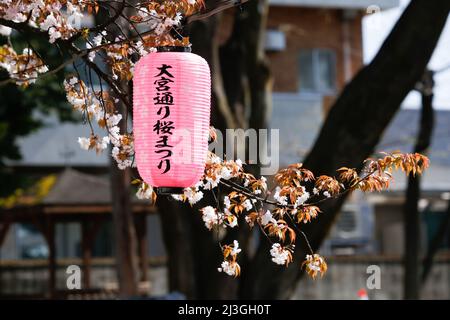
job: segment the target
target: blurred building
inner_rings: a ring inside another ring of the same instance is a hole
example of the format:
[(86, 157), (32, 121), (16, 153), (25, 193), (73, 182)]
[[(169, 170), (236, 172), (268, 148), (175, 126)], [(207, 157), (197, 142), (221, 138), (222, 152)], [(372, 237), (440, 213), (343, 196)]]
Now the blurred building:
[[(382, 10), (398, 6), (398, 0), (359, 1), (345, 0), (271, 0), (265, 46), (274, 79), (274, 86), (271, 127), (280, 130), (280, 166), (301, 161), (307, 154), (314, 142), (329, 108), (341, 90), (363, 65), (361, 19), (374, 8)], [(330, 281), (336, 284), (342, 279), (352, 280), (356, 273), (364, 280), (364, 269), (369, 263), (382, 261), (394, 271), (386, 273), (387, 280), (397, 285), (395, 292), (384, 297), (399, 297), (401, 258), (403, 248), (402, 213), (406, 180), (402, 175), (397, 175), (391, 191), (367, 196), (360, 193), (354, 193), (344, 206), (340, 216), (322, 250), (327, 255), (361, 256), (371, 254), (373, 259), (350, 260), (340, 257), (333, 261), (334, 267), (330, 267)], [(37, 179), (50, 174), (55, 174), (58, 181), (74, 181), (65, 186), (54, 190), (59, 199), (69, 199), (84, 186), (99, 184), (103, 190), (109, 189), (108, 172), (110, 158), (106, 152), (100, 155), (80, 149), (75, 138), (87, 135), (89, 130), (85, 125), (74, 123), (61, 123), (53, 118), (44, 118), (48, 125), (32, 135), (19, 140), (23, 160), (9, 163), (11, 169), (31, 174)], [(450, 195), (450, 111), (437, 111), (435, 132), (430, 152), (431, 168), (425, 174), (423, 180), (423, 198), (421, 202), (423, 229), (422, 244), (425, 249), (443, 216)], [(0, 261), (48, 258), (49, 252), (46, 241), (39, 231), (30, 224), (16, 224), (9, 231), (0, 250)], [(415, 110), (400, 110), (379, 144), (378, 150), (400, 150), (406, 152), (412, 151), (417, 131), (419, 111)], [(56, 254), (57, 259), (82, 258), (82, 226), (76, 223), (56, 224), (57, 249)], [(166, 256), (157, 215), (151, 215), (147, 217), (148, 239), (148, 253), (150, 257)], [(111, 257), (114, 249), (111, 239), (111, 226), (107, 224), (99, 232), (103, 234), (95, 242), (92, 253), (93, 258)], [(103, 269), (93, 269), (92, 280), (112, 279), (113, 261), (98, 260)], [(305, 298), (335, 298), (344, 297), (331, 295), (333, 283), (323, 282), (317, 295), (309, 294), (307, 289), (298, 297)], [(5, 273), (14, 274), (14, 267), (1, 265), (2, 269), (0, 280), (9, 279), (13, 287), (20, 279)], [(36, 280), (36, 270), (23, 275), (27, 281)], [(64, 279), (63, 270), (59, 270), (58, 280)], [(449, 248), (449, 233), (444, 247)], [(356, 286), (364, 286), (363, 282), (355, 282)], [(351, 297), (351, 291), (347, 291), (345, 297)], [(438, 270), (445, 270), (447, 262)], [(35, 284), (35, 291), (40, 289)]]
[[(407, 178), (403, 172), (395, 172), (394, 180), (389, 190), (379, 193), (363, 194), (359, 192), (354, 193), (349, 201), (345, 204), (342, 212), (324, 248), (327, 253), (348, 254), (360, 254), (365, 253), (378, 254), (400, 258), (403, 254), (404, 246), (403, 216)], [(424, 255), (441, 222), (445, 219), (450, 192), (450, 111), (438, 110), (436, 114), (436, 121), (429, 155), (431, 166), (422, 176), (421, 183), (421, 199), (418, 207), (421, 212), (422, 232), (420, 236), (421, 252)], [(420, 110), (401, 109), (386, 130), (378, 146), (376, 151), (393, 151), (412, 152), (419, 127)], [(448, 230), (442, 248), (448, 251), (450, 247), (450, 230)]]
[[(271, 0), (265, 45), (274, 81), (274, 86), (271, 127), (280, 130), (280, 157), (283, 165), (296, 162), (304, 157), (312, 145), (330, 106), (343, 88), (363, 65), (362, 20), (365, 15), (395, 7), (399, 4), (399, 0), (369, 1), (325, 0), (314, 1), (310, 0)], [(293, 128), (302, 128), (294, 132)]]
[[(53, 297), (63, 297), (66, 277), (65, 268), (74, 264), (84, 268), (83, 290), (103, 289), (112, 294), (117, 286), (114, 264), (114, 247), (111, 209), (110, 158), (107, 152), (99, 155), (81, 149), (77, 141), (77, 137), (88, 135), (89, 129), (83, 123), (60, 123), (55, 116), (47, 116), (44, 120), (45, 126), (32, 135), (22, 138), (18, 142), (22, 156), (22, 160), (8, 162), (9, 169), (20, 174), (26, 174), (31, 183), (30, 187), (20, 190), (0, 204), (0, 296), (26, 296), (31, 297), (51, 293)], [(133, 207), (139, 240), (141, 259), (141, 279), (143, 284), (148, 283), (148, 262), (160, 265), (164, 262), (165, 252), (158, 218), (154, 209), (147, 201), (138, 200), (133, 194)]]
[[(274, 79), (274, 90), (271, 123), (271, 128), (280, 130), (280, 167), (297, 162), (305, 157), (314, 143), (329, 108), (345, 85), (363, 65), (362, 20), (365, 15), (399, 6), (399, 1), (346, 1), (272, 0), (265, 44)], [(406, 179), (401, 173), (396, 175), (391, 191), (376, 195), (367, 196), (360, 193), (354, 193), (344, 207), (322, 251), (331, 254), (392, 254), (400, 257), (403, 252), (403, 207)], [(426, 248), (439, 223), (443, 219), (450, 188), (450, 163), (449, 126), (450, 112), (438, 111), (432, 146), (430, 151), (431, 167), (424, 175), (422, 182), (423, 190), (423, 199), (420, 204), (423, 211), (423, 223), (422, 248)], [(383, 151), (400, 150), (404, 152), (412, 152), (418, 128), (420, 110), (401, 110), (390, 125), (376, 150)]]
[[(274, 78), (274, 87), (271, 128), (280, 129), (280, 167), (302, 160), (308, 153), (314, 142), (329, 108), (345, 85), (363, 65), (362, 20), (366, 14), (397, 7), (400, 1), (345, 1), (272, 0), (266, 40), (266, 47)], [(401, 172), (394, 175), (395, 181), (390, 191), (367, 195), (357, 192), (353, 193), (346, 203), (320, 252), (329, 257), (329, 272), (321, 282), (304, 280), (293, 299), (356, 299), (359, 288), (365, 288), (367, 276), (366, 267), (374, 264), (382, 268), (382, 289), (368, 292), (371, 299), (401, 299), (403, 283), (403, 252), (404, 248), (403, 209), (407, 179)], [(422, 233), (420, 237), (422, 257), (445, 217), (450, 194), (450, 111), (436, 111), (436, 120), (430, 153), (431, 166), (423, 176), (421, 199), (419, 205), (421, 211)], [(393, 151), (412, 152), (418, 130), (420, 110), (402, 110), (397, 114), (380, 141), (377, 151)], [(448, 230), (429, 279), (422, 287), (422, 298), (446, 298), (450, 296), (449, 268), (450, 230)], [(446, 58), (440, 65), (448, 63)]]
[[(315, 141), (329, 108), (343, 88), (347, 84), (363, 65), (362, 20), (364, 16), (375, 11), (389, 9), (397, 6), (400, 1), (346, 1), (272, 0), (269, 13), (268, 28), (265, 45), (272, 70), (274, 85), (271, 128), (280, 130), (280, 167), (297, 162), (305, 157)], [(373, 233), (374, 225), (374, 207), (368, 203), (363, 195), (355, 193), (346, 204), (329, 240), (325, 245), (323, 252), (346, 254), (374, 252), (376, 246)]]
[[(435, 233), (440, 223), (444, 219), (450, 197), (450, 110), (436, 110), (435, 115), (435, 122), (432, 141), (428, 155), (430, 159), (430, 168), (424, 172), (421, 181), (421, 198), (418, 209), (422, 211), (422, 234), (421, 238), (423, 254)], [(403, 254), (404, 243), (403, 238), (403, 210), (404, 196), (407, 185), (407, 177), (399, 171), (394, 176), (394, 182), (389, 192), (384, 192), (380, 194), (371, 194), (368, 198), (375, 211), (375, 236), (377, 240), (377, 251), (387, 254)], [(380, 151), (385, 150), (401, 150), (409, 153), (413, 150), (419, 128), (420, 110), (414, 110), (402, 109), (396, 116), (387, 129), (377, 149)], [(450, 232), (447, 232), (443, 246), (448, 249), (450, 248)]]
[[(371, 1), (325, 0), (271, 0), (265, 46), (272, 70), (274, 81), (273, 109), (271, 127), (280, 129), (282, 138), (280, 145), (282, 165), (298, 161), (304, 156), (311, 146), (320, 127), (328, 107), (342, 88), (362, 66), (362, 39), (361, 20), (371, 6)], [(64, 169), (69, 168), (107, 180), (109, 158), (107, 153), (97, 155), (80, 149), (75, 138), (89, 134), (86, 126), (78, 123), (60, 123), (56, 118), (44, 117), (45, 127), (28, 137), (22, 138), (19, 142), (23, 160), (8, 163), (11, 169), (39, 177), (44, 174), (62, 173)], [(44, 239), (30, 229), (14, 226), (14, 233), (10, 231), (0, 252), (0, 257), (14, 259), (29, 257), (41, 257), (47, 254)], [(62, 244), (58, 251), (59, 257), (72, 256), (79, 252), (80, 242), (79, 230), (74, 226), (58, 226), (59, 239)], [(164, 255), (164, 249), (160, 239), (157, 217), (150, 217), (149, 227), (156, 231), (149, 234), (157, 236), (149, 243), (153, 256)], [(378, 8), (385, 9), (396, 6), (398, 1), (394, 0), (377, 1)], [(111, 255), (111, 250), (100, 251), (96, 255), (101, 256)], [(294, 127), (300, 130), (289, 130)]]

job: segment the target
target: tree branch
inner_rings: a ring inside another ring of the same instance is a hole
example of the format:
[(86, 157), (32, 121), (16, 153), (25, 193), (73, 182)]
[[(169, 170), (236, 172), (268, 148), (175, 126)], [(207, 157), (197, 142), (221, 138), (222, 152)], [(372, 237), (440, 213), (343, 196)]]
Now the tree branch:
[[(424, 0), (416, 0), (411, 2), (400, 18), (373, 61), (359, 72), (353, 80), (347, 85), (329, 113), (316, 142), (305, 162), (305, 166), (317, 174), (330, 174), (343, 165), (360, 169), (364, 160), (372, 154), (384, 130), (400, 107), (401, 103), (421, 77), (435, 48), (446, 22), (450, 9), (450, 2), (445, 0), (430, 1)], [(249, 287), (244, 296), (258, 299), (289, 298), (302, 272), (296, 264), (283, 270), (271, 265), (271, 261), (267, 261), (268, 246), (262, 243), (249, 271), (252, 278), (249, 282), (257, 284)], [(304, 226), (303, 231), (308, 234), (313, 250), (318, 250), (334, 222), (346, 196), (323, 203), (321, 210), (327, 213), (313, 223)], [(301, 261), (308, 249), (299, 241), (293, 258)]]

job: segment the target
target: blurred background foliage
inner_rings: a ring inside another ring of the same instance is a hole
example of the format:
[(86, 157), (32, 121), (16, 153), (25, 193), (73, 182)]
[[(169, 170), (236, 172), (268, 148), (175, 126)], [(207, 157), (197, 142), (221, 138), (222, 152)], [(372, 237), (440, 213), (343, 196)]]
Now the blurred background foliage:
[[(75, 121), (72, 112), (71, 107), (67, 102), (62, 84), (64, 79), (64, 70), (42, 78), (33, 85), (26, 88), (21, 88), (12, 83), (5, 84), (0, 86), (0, 179), (0, 197), (4, 197), (17, 189), (29, 186), (34, 181), (29, 175), (15, 172), (5, 166), (5, 162), (9, 160), (19, 160), (21, 156), (17, 143), (18, 139), (36, 131), (44, 125), (41, 115), (47, 115), (52, 112), (56, 113), (61, 121)], [(22, 50), (28, 46), (39, 52), (52, 70), (52, 65), (57, 65), (63, 59), (57, 47), (47, 45), (38, 38), (28, 39), (17, 33), (13, 33), (11, 39), (17, 51)], [(9, 79), (6, 71), (0, 70), (0, 79)], [(4, 45), (8, 40), (4, 36), (0, 40), (0, 46)]]

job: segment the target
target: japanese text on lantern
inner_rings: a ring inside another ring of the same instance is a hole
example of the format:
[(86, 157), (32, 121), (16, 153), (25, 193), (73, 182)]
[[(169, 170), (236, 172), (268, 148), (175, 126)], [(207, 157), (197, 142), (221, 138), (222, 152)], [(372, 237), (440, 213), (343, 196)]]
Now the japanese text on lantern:
[(155, 77), (156, 79), (154, 83), (156, 90), (156, 94), (153, 98), (158, 118), (157, 122), (154, 124), (153, 129), (157, 136), (157, 140), (155, 146), (155, 153), (158, 154), (160, 161), (157, 168), (162, 171), (162, 175), (171, 170), (171, 158), (173, 154), (172, 150), (173, 146), (169, 144), (169, 137), (171, 137), (175, 128), (174, 123), (170, 118), (171, 111), (170, 107), (174, 105), (173, 93), (171, 92), (171, 88), (174, 82), (174, 77), (170, 72), (173, 66), (163, 64), (157, 68), (159, 72)]

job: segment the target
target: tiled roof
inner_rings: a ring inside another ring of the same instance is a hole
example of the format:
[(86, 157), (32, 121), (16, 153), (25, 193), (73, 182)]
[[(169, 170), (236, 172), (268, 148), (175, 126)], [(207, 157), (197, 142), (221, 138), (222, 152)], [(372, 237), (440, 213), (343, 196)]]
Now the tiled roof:
[[(111, 195), (111, 189), (110, 180), (108, 175), (104, 176), (94, 175), (83, 173), (73, 169), (67, 168), (58, 175), (56, 181), (46, 196), (42, 199), (41, 203), (47, 205), (73, 205), (71, 204), (85, 205), (96, 204), (94, 205), (110, 204), (112, 200)], [(135, 204), (149, 204), (149, 200), (143, 200), (139, 199), (133, 195), (131, 200)]]
[[(438, 110), (435, 113), (435, 122), (431, 147), (428, 154), (430, 161), (430, 168), (423, 174), (422, 185), (422, 189), (426, 191), (446, 191), (450, 190), (450, 111)], [(377, 151), (391, 151), (398, 150), (402, 152), (412, 152), (413, 150), (419, 126), (420, 110), (406, 110), (404, 109), (399, 111), (385, 132), (382, 139), (377, 148)], [(394, 176), (394, 183), (391, 188), (393, 190), (404, 190), (407, 182), (405, 175), (397, 172)]]
[(60, 205), (65, 204), (109, 204), (111, 201), (111, 197), (110, 182), (108, 178), (86, 174), (70, 169), (65, 169), (57, 178), (55, 184), (42, 202), (44, 204)]
[[(418, 131), (419, 125), (420, 110), (408, 110), (402, 109), (397, 114), (385, 132), (382, 139), (377, 148), (378, 152), (382, 150), (387, 151), (399, 150), (403, 152), (412, 152)], [(431, 148), (429, 153), (429, 157), (432, 164), (450, 168), (450, 111), (438, 110), (435, 113), (435, 122)]]
[(280, 166), (284, 166), (301, 161), (303, 160), (312, 146), (322, 125), (323, 120), (322, 97), (310, 95), (312, 96), (276, 93), (273, 96), (273, 104), (270, 125), (270, 129), (279, 129), (279, 148)]
[[(64, 166), (81, 167), (85, 166), (90, 167), (107, 166), (109, 162), (108, 151), (98, 155), (93, 151), (86, 151), (81, 149), (77, 141), (78, 137), (88, 137), (90, 132), (89, 126), (81, 123), (60, 123), (55, 117), (50, 117), (45, 120), (49, 124), (30, 135), (19, 139), (18, 143), (22, 157), (20, 161), (11, 161), (7, 163), (10, 165), (28, 167), (53, 166), (58, 167)], [(94, 122), (93, 124), (95, 132), (100, 135), (104, 134), (104, 130), (100, 129)]]

